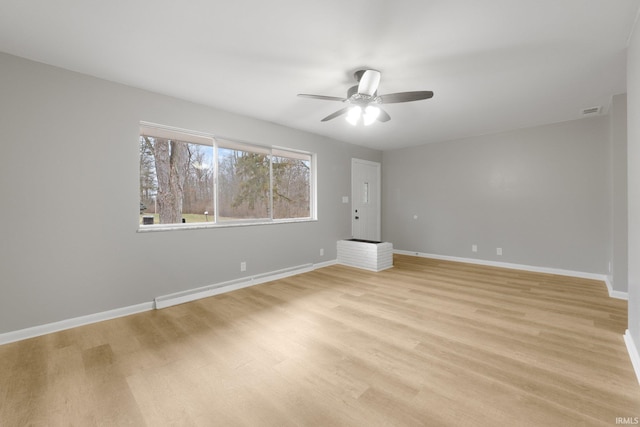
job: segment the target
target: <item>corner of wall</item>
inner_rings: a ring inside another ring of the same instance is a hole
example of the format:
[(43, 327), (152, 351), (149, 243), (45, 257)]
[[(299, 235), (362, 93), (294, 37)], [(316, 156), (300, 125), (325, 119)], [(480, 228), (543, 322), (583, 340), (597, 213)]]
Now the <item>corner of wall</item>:
[(633, 366), (636, 377), (640, 385), (640, 353), (638, 352), (638, 348), (633, 339), (628, 329), (624, 336), (625, 343)]
[(628, 186), (627, 190), (628, 204), (628, 289), (629, 296), (628, 311), (628, 329), (625, 335), (625, 341), (637, 375), (640, 371), (640, 361), (638, 345), (640, 341), (640, 265), (637, 261), (640, 257), (640, 118), (640, 66), (640, 23), (638, 19), (640, 15), (640, 8), (639, 6), (637, 17), (627, 45), (627, 166)]

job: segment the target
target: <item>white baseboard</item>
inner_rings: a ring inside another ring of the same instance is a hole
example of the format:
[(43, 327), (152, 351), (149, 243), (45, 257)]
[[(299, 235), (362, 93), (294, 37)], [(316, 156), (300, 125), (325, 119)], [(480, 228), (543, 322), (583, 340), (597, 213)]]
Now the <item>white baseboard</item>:
[[(0, 345), (35, 337), (67, 329), (151, 310), (155, 308), (159, 309), (255, 285), (338, 264), (337, 259), (320, 263), (303, 265), (247, 277), (189, 290), (157, 297), (153, 301), (84, 316), (74, 318), (0, 334)], [(490, 261), (399, 250), (394, 250), (394, 253), (429, 258), (522, 270), (601, 280), (605, 281), (611, 297), (616, 298), (627, 299), (627, 294), (612, 290), (607, 277), (602, 275), (564, 270)], [(640, 367), (640, 357), (638, 363)]]
[(534, 266), (502, 262), (491, 261), (472, 258), (467, 258), (441, 255), (411, 251), (399, 250), (394, 250), (394, 253), (413, 256), (451, 261), (496, 267), (542, 273), (553, 274), (565, 276), (598, 280), (605, 282), (610, 297), (621, 299), (628, 299), (628, 294), (623, 292), (614, 291), (607, 276), (602, 274), (590, 273), (568, 270)]
[(206, 297), (278, 279), (337, 264), (337, 260), (331, 260), (322, 263), (314, 264), (308, 264), (252, 276), (204, 287), (159, 297), (153, 301), (93, 314), (78, 317), (0, 334), (0, 345), (18, 341), (81, 326), (152, 310), (156, 308), (163, 308)]
[(610, 297), (613, 298), (625, 300), (628, 300), (628, 293), (614, 290), (610, 280), (609, 276), (605, 276), (604, 282), (605, 282)]
[(625, 342), (637, 379), (640, 385), (640, 355), (638, 351), (638, 347), (636, 346), (634, 341), (629, 331), (630, 330), (626, 330), (624, 337)]
[(314, 270), (315, 264), (306, 264), (303, 265), (284, 269), (262, 274), (256, 275), (210, 285), (203, 287), (188, 290), (161, 296), (155, 298), (155, 308), (160, 309), (204, 298), (228, 292), (287, 277)]
[(153, 302), (149, 302), (140, 304), (88, 315), (73, 318), (51, 323), (0, 334), (0, 345), (35, 337), (64, 330), (112, 319), (152, 310), (153, 306)]
[(219, 283), (157, 297), (154, 300), (156, 310), (216, 295), (283, 278), (311, 271), (336, 264), (338, 260), (331, 260), (322, 263), (312, 264), (311, 263), (270, 272)]
[(327, 261), (326, 262), (318, 263), (314, 264), (313, 267), (314, 270), (317, 269), (326, 267), (338, 264), (337, 258), (333, 260)]

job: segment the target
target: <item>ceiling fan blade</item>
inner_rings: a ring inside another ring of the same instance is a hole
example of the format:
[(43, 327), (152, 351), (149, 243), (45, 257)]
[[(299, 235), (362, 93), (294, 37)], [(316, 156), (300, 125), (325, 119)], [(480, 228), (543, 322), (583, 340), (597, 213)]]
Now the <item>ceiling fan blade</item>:
[(432, 98), (434, 94), (432, 91), (413, 91), (411, 92), (404, 92), (396, 93), (381, 95), (378, 97), (383, 104), (408, 102)]
[(308, 94), (299, 94), (296, 96), (314, 99), (345, 102), (346, 100), (347, 99), (338, 97), (330, 96), (318, 95)]
[(391, 118), (387, 112), (382, 109), (378, 107), (380, 111), (379, 116), (378, 114), (377, 120), (381, 122), (386, 122), (390, 120)]
[(339, 116), (347, 113), (350, 108), (351, 107), (346, 107), (344, 108), (339, 110), (322, 119), (321, 121), (323, 122), (331, 120)]
[(358, 93), (363, 95), (374, 96), (378, 88), (380, 80), (380, 72), (376, 70), (366, 70), (361, 77), (359, 82), (358, 89)]

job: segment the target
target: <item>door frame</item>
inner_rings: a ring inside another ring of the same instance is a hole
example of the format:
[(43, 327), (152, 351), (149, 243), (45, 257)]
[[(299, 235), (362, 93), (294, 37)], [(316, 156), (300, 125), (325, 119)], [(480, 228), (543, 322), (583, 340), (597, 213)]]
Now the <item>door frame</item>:
[(357, 164), (361, 164), (376, 167), (376, 190), (375, 196), (378, 203), (376, 215), (376, 240), (381, 241), (381, 207), (382, 203), (381, 198), (381, 163), (377, 162), (354, 158), (352, 158), (351, 161), (351, 211), (350, 209), (351, 233), (352, 237), (354, 237), (355, 223), (355, 201), (354, 194), (355, 180), (354, 171)]

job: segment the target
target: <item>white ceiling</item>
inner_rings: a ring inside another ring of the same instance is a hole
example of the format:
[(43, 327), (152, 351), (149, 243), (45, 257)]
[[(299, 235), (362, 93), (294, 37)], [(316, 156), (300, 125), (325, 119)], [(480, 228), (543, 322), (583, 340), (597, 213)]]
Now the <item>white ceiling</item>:
[[(602, 105), (606, 114), (612, 95), (626, 92), (626, 45), (638, 13), (640, 0), (272, 0), (109, 0), (0, 0), (0, 51), (276, 123), (373, 148), (389, 149), (580, 118), (582, 108)], [(352, 127), (342, 117), (322, 124), (319, 119), (343, 107), (343, 103), (299, 98), (297, 92), (345, 97), (347, 88), (355, 83), (352, 72), (365, 66), (382, 71), (379, 93), (432, 89), (434, 99), (384, 106), (393, 120), (366, 127)]]

